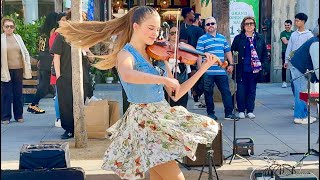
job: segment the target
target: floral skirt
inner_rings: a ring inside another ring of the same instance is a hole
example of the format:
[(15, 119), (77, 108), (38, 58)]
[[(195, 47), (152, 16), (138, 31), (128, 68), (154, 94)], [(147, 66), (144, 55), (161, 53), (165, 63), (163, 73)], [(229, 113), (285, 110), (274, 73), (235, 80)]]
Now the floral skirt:
[(107, 131), (111, 133), (111, 143), (105, 153), (102, 168), (108, 170), (112, 170), (122, 179), (143, 179), (146, 171), (155, 166), (180, 158), (187, 156), (192, 160), (196, 160), (195, 154), (198, 144), (205, 144), (212, 143), (218, 132), (218, 123), (209, 117), (189, 112), (182, 106), (171, 107), (165, 100), (160, 102), (145, 104), (131, 104), (124, 116), (111, 127)]

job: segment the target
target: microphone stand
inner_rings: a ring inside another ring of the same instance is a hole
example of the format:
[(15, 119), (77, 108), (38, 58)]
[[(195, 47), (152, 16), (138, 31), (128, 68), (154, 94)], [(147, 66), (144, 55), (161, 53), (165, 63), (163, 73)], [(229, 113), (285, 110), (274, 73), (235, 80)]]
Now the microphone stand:
[[(308, 81), (307, 86), (308, 99), (307, 100), (307, 110), (308, 128), (308, 149), (306, 153), (290, 153), (290, 155), (303, 155), (303, 157), (299, 160), (295, 166), (297, 166), (306, 158), (311, 155), (318, 156), (319, 156), (319, 152), (315, 150), (310, 147), (310, 93), (311, 75), (313, 72), (314, 74), (316, 70), (319, 70), (319, 68), (317, 68), (313, 70), (309, 71), (308, 69), (307, 72), (293, 79), (292, 79), (291, 83), (292, 82), (300, 78), (305, 77), (306, 77)], [(320, 102), (318, 101), (317, 101), (318, 103)]]
[[(231, 158), (229, 164), (231, 164), (233, 160), (237, 157), (247, 161), (251, 164), (253, 165), (249, 160), (243, 157), (236, 153), (236, 121), (240, 120), (239, 119), (238, 115), (237, 117), (235, 116), (236, 112), (236, 94), (237, 90), (236, 73), (236, 66), (235, 66), (234, 67), (234, 91), (235, 89), (234, 96), (233, 100), (234, 99), (233, 103), (234, 105), (233, 112), (234, 116), (233, 121), (233, 153), (227, 157), (225, 159)], [(238, 64), (238, 53), (237, 51), (233, 51), (233, 55), (234, 65)]]

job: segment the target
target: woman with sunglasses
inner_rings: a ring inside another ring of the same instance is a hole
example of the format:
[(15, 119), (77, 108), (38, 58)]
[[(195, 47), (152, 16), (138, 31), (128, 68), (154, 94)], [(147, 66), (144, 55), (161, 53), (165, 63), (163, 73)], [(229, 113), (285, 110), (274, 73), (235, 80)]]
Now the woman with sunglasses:
[(23, 86), (22, 82), (23, 78), (30, 79), (32, 78), (31, 73), (31, 66), (29, 53), (20, 35), (14, 33), (15, 27), (15, 23), (13, 19), (9, 18), (2, 18), (1, 24), (3, 32), (1, 35), (1, 120), (2, 124), (9, 124), (12, 117), (12, 110), (11, 106), (13, 103), (13, 112), (15, 121), (22, 123), (24, 122), (23, 115), (23, 97), (22, 90)]
[(231, 52), (238, 51), (238, 62), (236, 65), (236, 74), (233, 74), (236, 76), (237, 88), (236, 98), (237, 100), (237, 105), (239, 113), (239, 118), (243, 120), (246, 116), (250, 119), (255, 119), (254, 109), (256, 93), (256, 88), (258, 80), (259, 73), (262, 69), (262, 63), (268, 59), (268, 54), (264, 37), (260, 34), (256, 32), (256, 23), (253, 17), (248, 17), (243, 18), (241, 25), (241, 33), (236, 36), (233, 41), (231, 48)]
[[(160, 17), (158, 13), (154, 8), (147, 6), (137, 6), (130, 9), (128, 13), (122, 17), (105, 22), (96, 22), (92, 21), (80, 23), (76, 22), (63, 22), (61, 27), (58, 30), (67, 40), (79, 47), (87, 48), (107, 39), (113, 35), (119, 33), (118, 39), (112, 54), (106, 56), (104, 60), (100, 61), (95, 66), (101, 69), (117, 68), (121, 82), (131, 104), (123, 117), (107, 130), (112, 134), (111, 138), (112, 142), (106, 151), (104, 157), (103, 169), (112, 170), (122, 179), (141, 179), (145, 178), (144, 173), (149, 170), (151, 180), (184, 180), (183, 174), (174, 160), (181, 157), (187, 156), (195, 160), (195, 153), (198, 143), (205, 144), (211, 143), (217, 134), (218, 128), (218, 123), (208, 117), (188, 112), (186, 109), (180, 106), (172, 107), (164, 100), (164, 95), (163, 88), (165, 88), (171, 98), (175, 101), (179, 100), (183, 95), (187, 93), (204, 72), (211, 66), (219, 60), (216, 56), (207, 54), (207, 59), (197, 73), (181, 85), (176, 79), (173, 79), (167, 62), (158, 63), (157, 67), (153, 66), (146, 50), (147, 45), (152, 45), (159, 35), (160, 23)], [(175, 90), (175, 97), (170, 93)], [(160, 68), (166, 71), (161, 74)]]

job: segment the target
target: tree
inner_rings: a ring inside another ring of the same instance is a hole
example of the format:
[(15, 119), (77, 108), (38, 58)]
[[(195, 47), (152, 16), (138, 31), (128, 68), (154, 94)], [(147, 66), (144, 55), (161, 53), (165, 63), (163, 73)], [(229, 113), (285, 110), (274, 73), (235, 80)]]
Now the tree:
[(225, 36), (229, 42), (230, 44), (230, 40), (229, 21), (229, 17), (230, 19), (229, 10), (229, 0), (212, 0), (212, 14), (214, 18), (215, 16), (218, 25), (217, 28), (218, 28), (217, 31)]
[[(72, 74), (72, 79), (73, 97), (73, 101), (74, 123), (75, 148), (80, 148), (87, 147), (87, 134), (84, 119), (84, 102), (83, 81), (82, 58), (80, 49), (73, 46), (71, 48)], [(72, 13), (71, 19), (72, 21), (76, 21), (81, 22), (82, 20), (82, 0), (72, 0), (71, 15)]]

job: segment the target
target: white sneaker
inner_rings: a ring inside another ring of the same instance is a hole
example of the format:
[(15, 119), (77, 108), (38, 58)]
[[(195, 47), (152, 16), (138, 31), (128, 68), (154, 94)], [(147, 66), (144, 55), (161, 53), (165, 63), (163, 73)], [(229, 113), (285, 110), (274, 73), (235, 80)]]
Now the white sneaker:
[(197, 102), (194, 104), (194, 108), (192, 109), (201, 109), (206, 108), (206, 105), (201, 102)]
[[(302, 118), (304, 119), (299, 118), (295, 118), (294, 121), (294, 123), (299, 124), (308, 124), (308, 118)], [(314, 117), (310, 117), (310, 124), (311, 124), (316, 121), (316, 118)]]
[(61, 120), (60, 119), (56, 119), (55, 122), (55, 127), (62, 127), (61, 124)]
[(287, 83), (285, 82), (282, 83), (282, 88), (287, 88)]
[(243, 112), (239, 112), (239, 119), (245, 119), (245, 113)]
[(195, 102), (194, 105), (193, 109), (199, 109), (199, 105), (201, 105), (201, 102)]
[(256, 116), (252, 113), (248, 113), (247, 116), (249, 119), (254, 119), (255, 117)]

